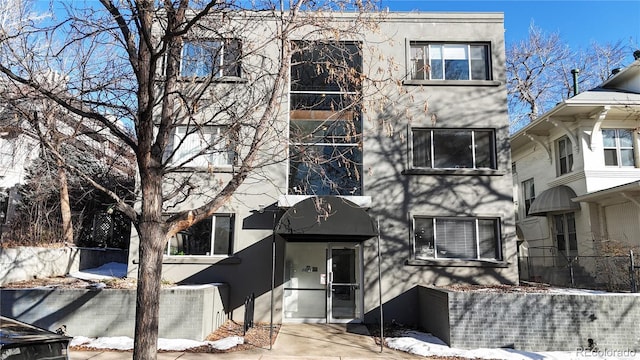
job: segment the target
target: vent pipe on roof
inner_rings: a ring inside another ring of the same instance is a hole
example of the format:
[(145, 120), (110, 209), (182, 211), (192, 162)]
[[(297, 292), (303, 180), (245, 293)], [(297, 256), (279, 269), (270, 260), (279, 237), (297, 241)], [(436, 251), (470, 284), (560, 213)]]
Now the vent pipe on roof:
[(574, 96), (578, 94), (579, 92), (578, 83), (578, 79), (579, 69), (573, 69), (572, 68), (571, 73), (573, 76), (573, 82)]

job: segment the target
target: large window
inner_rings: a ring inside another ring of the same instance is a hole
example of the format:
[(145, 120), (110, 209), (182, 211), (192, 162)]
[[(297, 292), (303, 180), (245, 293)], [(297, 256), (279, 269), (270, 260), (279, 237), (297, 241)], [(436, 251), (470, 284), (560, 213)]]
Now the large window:
[(312, 195), (362, 195), (362, 127), (360, 115), (360, 77), (362, 60), (360, 44), (350, 42), (314, 42), (300, 41), (294, 43), (295, 52), (292, 57), (290, 99), (289, 194)]
[(522, 182), (522, 192), (525, 212), (524, 213), (525, 216), (528, 216), (529, 210), (532, 204), (535, 199), (535, 194), (534, 179), (529, 179)]
[(501, 260), (500, 229), (499, 231), (500, 221), (496, 218), (447, 218), (425, 217), (414, 217), (414, 255), (416, 259), (460, 259), (475, 260), (479, 259), (492, 260)]
[(578, 250), (576, 230), (575, 219), (575, 213), (566, 213), (553, 216), (554, 222), (554, 233), (557, 249), (566, 256)]
[(434, 43), (411, 42), (410, 46), (411, 80), (490, 80), (489, 47), (487, 44), (456, 44)]
[(558, 171), (560, 175), (568, 173), (572, 171), (573, 165), (573, 150), (571, 142), (566, 136), (557, 141), (557, 151)]
[(204, 126), (200, 127), (192, 126), (177, 126), (174, 131), (174, 135), (171, 140), (169, 148), (173, 154), (171, 163), (179, 166), (191, 168), (201, 168), (208, 169), (212, 167), (221, 167), (233, 165), (235, 160), (235, 153), (233, 143), (230, 139), (234, 137), (229, 132), (229, 128), (224, 126)]
[(233, 250), (233, 216), (226, 214), (219, 214), (198, 223), (172, 237), (169, 241), (167, 246), (166, 255), (171, 256), (191, 255), (210, 256), (224, 256), (231, 255)]
[(197, 40), (185, 41), (182, 48), (182, 54), (180, 68), (180, 75), (183, 77), (193, 77), (197, 78), (230, 76), (235, 77), (240, 77), (240, 58), (241, 44), (239, 40), (235, 39), (228, 39), (226, 40)]
[(430, 168), (453, 169), (463, 168), (480, 169), (496, 169), (495, 144), (495, 138), (493, 130), (471, 129), (412, 129), (413, 140), (412, 163), (413, 168)]
[(630, 129), (603, 129), (602, 131), (605, 163), (606, 166), (635, 166), (634, 154), (633, 143), (634, 145), (633, 135), (633, 131)]

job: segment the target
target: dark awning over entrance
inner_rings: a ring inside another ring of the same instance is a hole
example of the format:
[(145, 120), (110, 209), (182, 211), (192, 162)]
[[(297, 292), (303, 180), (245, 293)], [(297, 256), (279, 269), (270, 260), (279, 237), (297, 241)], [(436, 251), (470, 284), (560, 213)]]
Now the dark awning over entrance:
[(343, 198), (335, 196), (321, 196), (308, 198), (294, 205), (283, 214), (276, 228), (276, 233), (288, 240), (309, 241), (362, 241), (378, 235), (376, 224), (366, 211), (352, 202)]
[(537, 196), (531, 205), (529, 212), (529, 215), (541, 215), (543, 216), (550, 212), (559, 212), (563, 211), (567, 212), (571, 211), (580, 210), (580, 205), (571, 200), (577, 196), (574, 191), (568, 186), (561, 185), (546, 190)]

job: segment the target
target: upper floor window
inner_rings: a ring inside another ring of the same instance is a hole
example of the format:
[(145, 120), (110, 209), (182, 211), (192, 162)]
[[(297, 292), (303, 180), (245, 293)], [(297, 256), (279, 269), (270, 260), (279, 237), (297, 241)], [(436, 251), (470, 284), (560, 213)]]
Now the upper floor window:
[(225, 40), (188, 40), (183, 43), (180, 70), (180, 76), (185, 77), (205, 78), (206, 77), (221, 77), (225, 76), (240, 77), (240, 58), (241, 44), (239, 40), (235, 39), (227, 39)]
[(414, 217), (414, 255), (416, 259), (458, 259), (475, 260), (479, 259), (492, 260), (501, 260), (500, 228), (500, 221), (496, 218), (458, 218)]
[(191, 255), (211, 256), (216, 255), (228, 256), (232, 254), (233, 226), (234, 219), (233, 215), (227, 214), (216, 214), (216, 215), (197, 223), (173, 236), (167, 244), (166, 255), (170, 256)]
[(439, 43), (410, 42), (411, 80), (490, 80), (489, 44)]
[(430, 168), (453, 169), (463, 168), (480, 169), (496, 169), (495, 142), (495, 136), (493, 130), (471, 129), (422, 129), (414, 128), (412, 132), (413, 141), (412, 164), (413, 168)]
[(524, 215), (528, 217), (529, 210), (532, 204), (535, 199), (535, 194), (534, 181), (533, 179), (529, 179), (522, 182), (522, 192), (525, 210)]
[(177, 126), (174, 131), (174, 134), (169, 144), (169, 148), (173, 155), (171, 163), (179, 166), (193, 168), (203, 168), (231, 166), (234, 165), (236, 156), (229, 132), (229, 128), (225, 126)]
[(573, 165), (573, 150), (571, 142), (568, 137), (564, 137), (557, 141), (557, 152), (558, 170), (560, 175), (568, 173), (572, 171)]
[(606, 166), (635, 166), (633, 141), (633, 131), (630, 129), (603, 129), (602, 131), (605, 163)]
[(360, 89), (362, 62), (360, 43), (351, 42), (325, 42), (299, 41), (293, 43), (295, 51), (292, 57), (291, 68), (289, 146), (289, 173), (288, 193), (304, 195), (362, 195), (362, 125), (360, 113), (361, 94)]

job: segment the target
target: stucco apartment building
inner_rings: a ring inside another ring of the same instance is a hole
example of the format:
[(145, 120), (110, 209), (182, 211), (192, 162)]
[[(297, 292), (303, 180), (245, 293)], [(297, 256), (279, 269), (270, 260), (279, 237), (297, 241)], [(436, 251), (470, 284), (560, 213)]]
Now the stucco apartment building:
[(511, 139), (518, 234), (522, 278), (564, 285), (570, 284), (572, 275), (575, 285), (603, 285), (617, 282), (626, 287), (629, 283), (628, 274), (629, 262), (622, 257), (622, 263), (614, 264), (608, 256), (617, 255), (628, 256), (630, 250), (640, 248), (640, 161), (638, 129), (640, 125), (640, 59), (617, 72), (599, 86), (577, 94), (561, 103), (514, 134)]
[[(254, 292), (256, 322), (269, 320), (272, 295), (275, 322), (377, 322), (382, 302), (386, 321), (416, 324), (417, 285), (482, 284), (518, 283), (518, 278), (505, 79), (504, 21), (502, 13), (385, 13), (374, 31), (350, 37), (314, 39), (302, 31), (288, 39), (294, 46), (307, 46), (294, 55), (287, 86), (276, 121), (281, 127), (280, 144), (274, 144), (269, 154), (283, 154), (246, 181), (219, 213), (170, 241), (163, 261), (162, 278), (184, 284), (227, 283), (230, 296), (227, 308), (234, 319), (242, 320), (244, 298)], [(356, 72), (375, 73), (381, 59), (395, 59), (390, 81), (377, 93), (385, 93), (388, 100), (384, 105), (368, 103), (368, 91), (355, 82), (337, 84), (316, 65), (337, 52), (350, 54), (342, 64)], [(191, 167), (201, 168), (200, 181), (213, 187), (233, 169), (233, 151), (222, 151)], [(228, 55), (247, 47), (265, 59), (278, 54), (277, 42), (255, 51), (252, 34), (233, 39), (217, 39)], [(199, 43), (195, 40), (185, 42), (181, 70), (188, 77), (209, 76), (211, 69), (194, 59)], [(220, 53), (215, 60), (227, 65), (214, 76), (222, 79), (259, 76), (260, 68), (234, 66)], [(138, 238), (132, 234), (128, 268), (130, 276), (136, 276)], [(332, 15), (333, 21), (353, 21), (355, 14)], [(184, 206), (199, 205), (198, 201), (175, 205), (168, 213)], [(307, 162), (301, 160), (310, 154), (323, 161)], [(276, 23), (262, 22), (264, 33)]]

